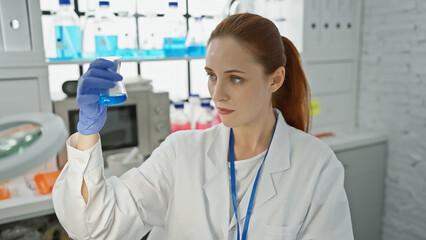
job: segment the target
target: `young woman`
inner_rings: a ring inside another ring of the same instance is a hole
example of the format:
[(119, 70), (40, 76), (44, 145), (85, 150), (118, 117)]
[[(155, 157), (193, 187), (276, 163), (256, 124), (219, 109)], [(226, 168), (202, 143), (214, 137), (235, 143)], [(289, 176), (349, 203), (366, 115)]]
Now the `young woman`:
[(288, 39), (280, 36), (278, 30), (272, 22), (260, 16), (246, 13), (229, 16), (221, 22), (211, 34), (208, 43), (205, 69), (207, 73), (209, 92), (219, 112), (222, 123), (207, 130), (183, 131), (172, 134), (156, 149), (145, 163), (119, 177), (104, 178), (101, 145), (98, 133), (106, 120), (106, 107), (97, 104), (96, 88), (114, 86), (110, 82), (120, 80), (121, 76), (107, 70), (113, 64), (105, 60), (95, 60), (89, 69), (79, 80), (77, 102), (80, 107), (79, 133), (72, 135), (67, 142), (69, 159), (54, 187), (53, 200), (56, 213), (60, 221), (70, 236), (77, 239), (140, 239), (154, 226), (163, 227), (166, 239), (308, 239), (344, 240), (353, 238), (348, 202), (343, 185), (344, 179), (344, 169), (331, 149), (319, 140), (307, 133), (310, 125), (308, 106), (310, 98), (310, 91), (302, 69), (298, 52)]

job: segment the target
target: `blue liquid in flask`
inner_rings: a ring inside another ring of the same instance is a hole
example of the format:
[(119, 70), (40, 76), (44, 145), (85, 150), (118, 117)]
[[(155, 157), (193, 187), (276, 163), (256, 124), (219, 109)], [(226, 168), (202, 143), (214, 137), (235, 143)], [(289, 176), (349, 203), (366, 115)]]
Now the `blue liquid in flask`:
[(114, 96), (106, 95), (101, 95), (99, 100), (98, 101), (99, 104), (105, 105), (107, 106), (118, 105), (125, 102), (127, 99), (127, 95), (125, 94), (121, 95)]

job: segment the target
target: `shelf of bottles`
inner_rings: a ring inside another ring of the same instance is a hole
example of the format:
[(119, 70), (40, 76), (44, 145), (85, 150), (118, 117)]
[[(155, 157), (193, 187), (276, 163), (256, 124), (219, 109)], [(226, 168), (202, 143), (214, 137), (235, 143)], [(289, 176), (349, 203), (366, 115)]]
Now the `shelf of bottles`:
[(59, 8), (54, 17), (54, 34), (55, 40), (56, 56), (47, 58), (46, 61), (49, 64), (84, 64), (92, 61), (98, 57), (107, 56), (121, 56), (123, 62), (159, 61), (172, 60), (183, 60), (202, 59), (205, 57), (206, 45), (206, 38), (203, 33), (202, 24), (203, 16), (195, 17), (191, 29), (188, 28), (187, 13), (185, 17), (178, 12), (178, 2), (169, 1), (167, 12), (161, 17), (163, 26), (167, 26), (167, 31), (159, 31), (158, 27), (152, 27), (158, 18), (157, 14), (153, 14), (149, 13), (144, 15), (135, 14), (136, 22), (138, 17), (145, 17), (148, 23), (143, 33), (139, 33), (139, 29), (136, 25), (136, 37), (131, 33), (125, 31), (118, 21), (117, 17), (110, 8), (109, 1), (98, 1), (98, 10), (91, 12), (86, 12), (81, 20), (77, 14), (74, 6), (71, 5), (71, 0), (59, 0)]
[[(121, 62), (135, 62), (156, 61), (164, 61), (183, 60), (187, 60), (187, 61), (200, 59), (204, 59), (206, 57), (191, 57), (187, 56), (181, 57), (167, 57), (152, 59), (140, 57), (124, 57), (122, 56)], [(82, 59), (84, 58), (76, 59), (64, 59), (52, 58), (48, 58), (46, 61), (47, 64), (51, 65), (72, 64), (78, 64), (80, 65), (89, 63), (97, 58), (90, 58)], [(120, 54), (112, 54), (115, 55), (121, 56)]]

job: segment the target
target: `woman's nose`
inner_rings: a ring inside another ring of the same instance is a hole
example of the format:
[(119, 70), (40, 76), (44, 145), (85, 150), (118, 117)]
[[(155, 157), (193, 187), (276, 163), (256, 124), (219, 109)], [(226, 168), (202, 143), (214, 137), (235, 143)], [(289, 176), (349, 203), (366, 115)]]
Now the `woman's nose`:
[(214, 87), (213, 86), (212, 100), (218, 102), (223, 101), (228, 99), (228, 95), (226, 92), (226, 87), (224, 83), (220, 80), (217, 80), (217, 81)]

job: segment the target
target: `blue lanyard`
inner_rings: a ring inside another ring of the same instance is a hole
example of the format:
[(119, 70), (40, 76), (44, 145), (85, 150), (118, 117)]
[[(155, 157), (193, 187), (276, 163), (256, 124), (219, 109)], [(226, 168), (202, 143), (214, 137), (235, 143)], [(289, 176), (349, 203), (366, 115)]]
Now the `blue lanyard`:
[[(240, 240), (240, 232), (238, 216), (237, 211), (236, 191), (235, 174), (235, 167), (234, 160), (235, 162), (234, 149), (234, 143), (233, 130), (231, 127), (230, 140), (230, 144), (229, 148), (230, 150), (230, 167), (231, 181), (232, 195), (232, 199), (237, 226), (237, 239)], [(246, 240), (247, 233), (250, 219), (252, 211), (253, 204), (256, 191), (257, 185), (262, 167), (265, 161), (267, 155), (269, 151), (272, 140), (275, 132), (277, 121), (276, 119), (273, 133), (267, 150), (261, 165), (260, 166), (256, 176), (254, 184), (252, 190), (247, 212), (242, 235), (242, 240)]]

